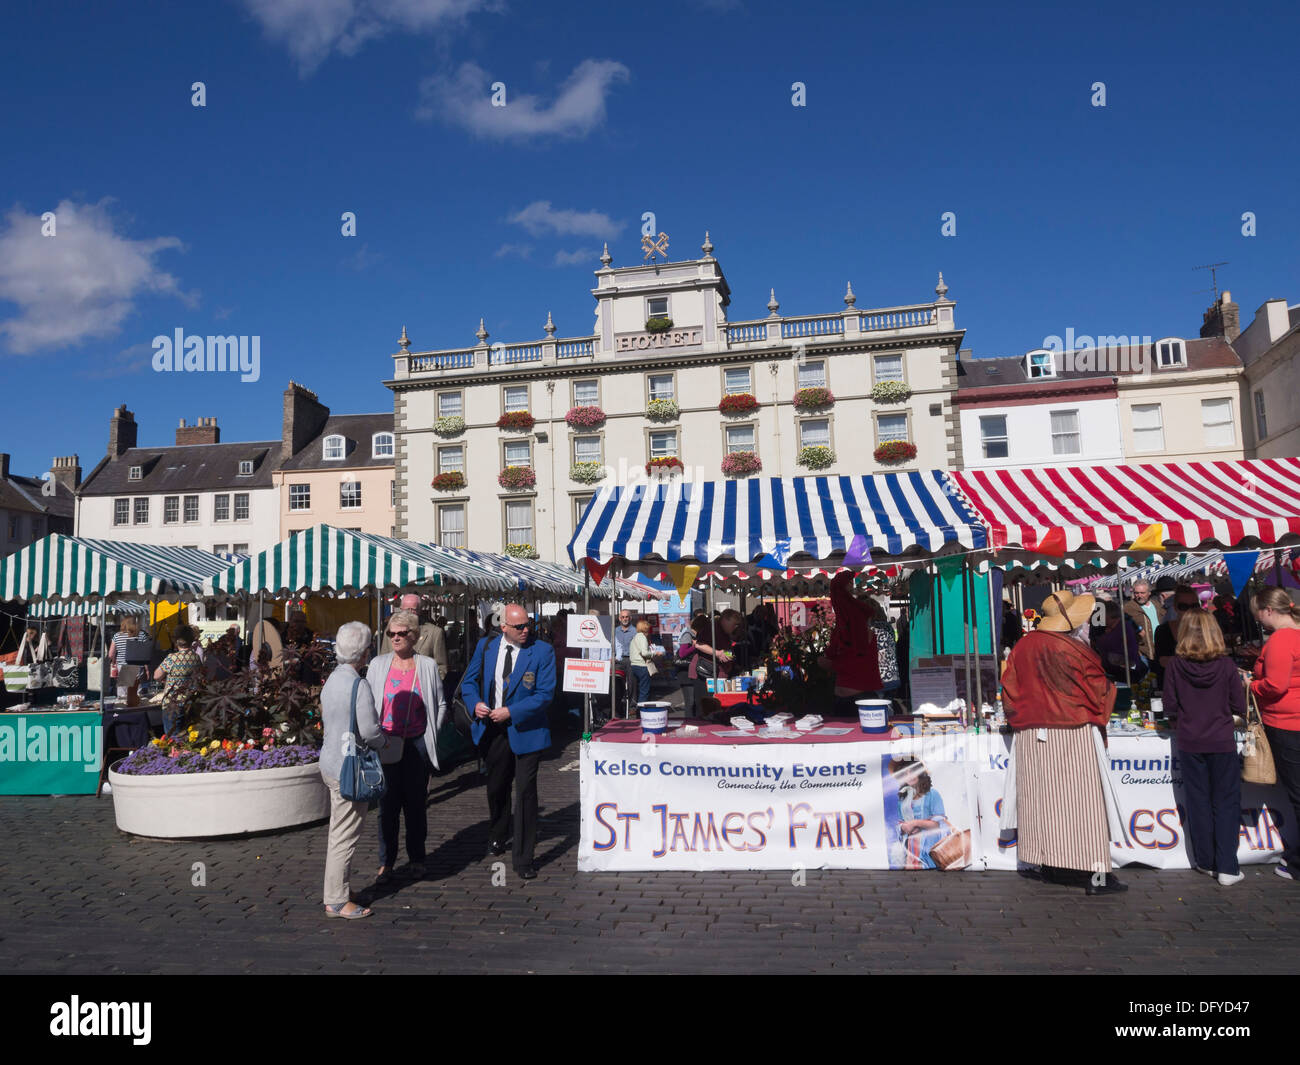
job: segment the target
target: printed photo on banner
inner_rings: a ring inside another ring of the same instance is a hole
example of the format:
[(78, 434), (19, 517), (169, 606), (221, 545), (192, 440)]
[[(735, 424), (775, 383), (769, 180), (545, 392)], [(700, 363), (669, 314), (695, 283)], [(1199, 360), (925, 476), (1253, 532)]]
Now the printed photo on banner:
[(924, 761), (895, 754), (881, 756), (883, 797), (885, 814), (884, 824), (890, 864), (892, 869), (962, 869), (971, 863), (971, 834), (969, 828), (950, 821), (936, 776), (952, 785), (948, 793), (955, 799), (961, 796), (960, 811), (965, 814), (965, 782), (959, 765), (947, 766), (936, 764), (937, 773), (933, 773)]

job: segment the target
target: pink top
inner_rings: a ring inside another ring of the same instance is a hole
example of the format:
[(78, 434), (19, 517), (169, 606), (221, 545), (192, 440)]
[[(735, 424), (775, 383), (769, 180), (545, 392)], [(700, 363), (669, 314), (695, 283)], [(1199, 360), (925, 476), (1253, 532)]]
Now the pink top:
[(390, 667), (385, 684), (381, 725), (382, 731), (401, 738), (414, 738), (424, 734), (427, 722), (426, 708), (418, 688), (415, 669), (401, 671)]

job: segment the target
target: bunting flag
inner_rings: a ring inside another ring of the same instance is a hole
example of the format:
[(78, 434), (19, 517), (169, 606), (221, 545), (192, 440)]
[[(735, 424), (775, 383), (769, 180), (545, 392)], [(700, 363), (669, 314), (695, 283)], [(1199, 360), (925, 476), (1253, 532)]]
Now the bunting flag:
[(1164, 547), (1163, 536), (1164, 527), (1162, 523), (1154, 523), (1146, 528), (1131, 545), (1130, 551), (1163, 551)]
[(610, 560), (602, 564), (587, 556), (584, 561), (587, 570), (593, 582), (598, 585), (602, 583), (610, 567)]
[(1066, 542), (1064, 530), (1058, 527), (1050, 529), (1036, 544), (1030, 545), (1028, 549), (1039, 554), (1052, 557), (1063, 557), (1066, 549)]
[(700, 571), (700, 566), (695, 564), (668, 563), (666, 568), (670, 578), (673, 582), (679, 599), (684, 599), (692, 586)]
[(791, 550), (791, 542), (788, 537), (777, 541), (772, 550), (758, 559), (757, 564), (760, 568), (774, 570), (785, 570)]
[(853, 538), (846, 552), (844, 566), (868, 566), (872, 564), (872, 558), (866, 536), (862, 534), (857, 534)]
[(1224, 560), (1233, 589), (1235, 595), (1239, 596), (1243, 590), (1247, 582), (1253, 574), (1260, 551), (1224, 555)]

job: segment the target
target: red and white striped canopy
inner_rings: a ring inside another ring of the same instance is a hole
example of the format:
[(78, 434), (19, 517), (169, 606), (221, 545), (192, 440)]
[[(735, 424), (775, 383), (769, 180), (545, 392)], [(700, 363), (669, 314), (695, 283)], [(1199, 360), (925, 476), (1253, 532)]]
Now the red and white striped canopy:
[(1063, 467), (1045, 469), (971, 470), (950, 474), (981, 518), (990, 526), (992, 545), (1030, 547), (1056, 528), (1064, 531), (1066, 551), (1089, 545), (1112, 550), (1134, 541), (1147, 526), (1161, 522), (1165, 541), (1191, 550), (1203, 546), (1233, 547), (1250, 538), (1271, 546), (1289, 534), (1300, 534), (1300, 458), (1111, 466)]

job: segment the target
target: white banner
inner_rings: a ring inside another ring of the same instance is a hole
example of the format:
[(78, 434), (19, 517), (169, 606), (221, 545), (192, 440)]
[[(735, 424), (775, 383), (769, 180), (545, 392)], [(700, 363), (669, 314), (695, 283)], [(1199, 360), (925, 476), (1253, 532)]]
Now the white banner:
[[(588, 743), (582, 750), (580, 870), (869, 868), (874, 869), (1016, 869), (1016, 835), (998, 832), (1011, 736), (957, 734), (919, 740), (841, 743), (808, 741), (744, 746), (665, 743)], [(1113, 864), (1186, 869), (1192, 866), (1183, 818), (1181, 770), (1166, 737), (1112, 737), (1109, 742), (1110, 771), (1119, 803), (1124, 839), (1112, 842)], [(1281, 789), (1243, 785), (1238, 856), (1242, 864), (1268, 862), (1283, 851), (1281, 829), (1292, 812)]]

